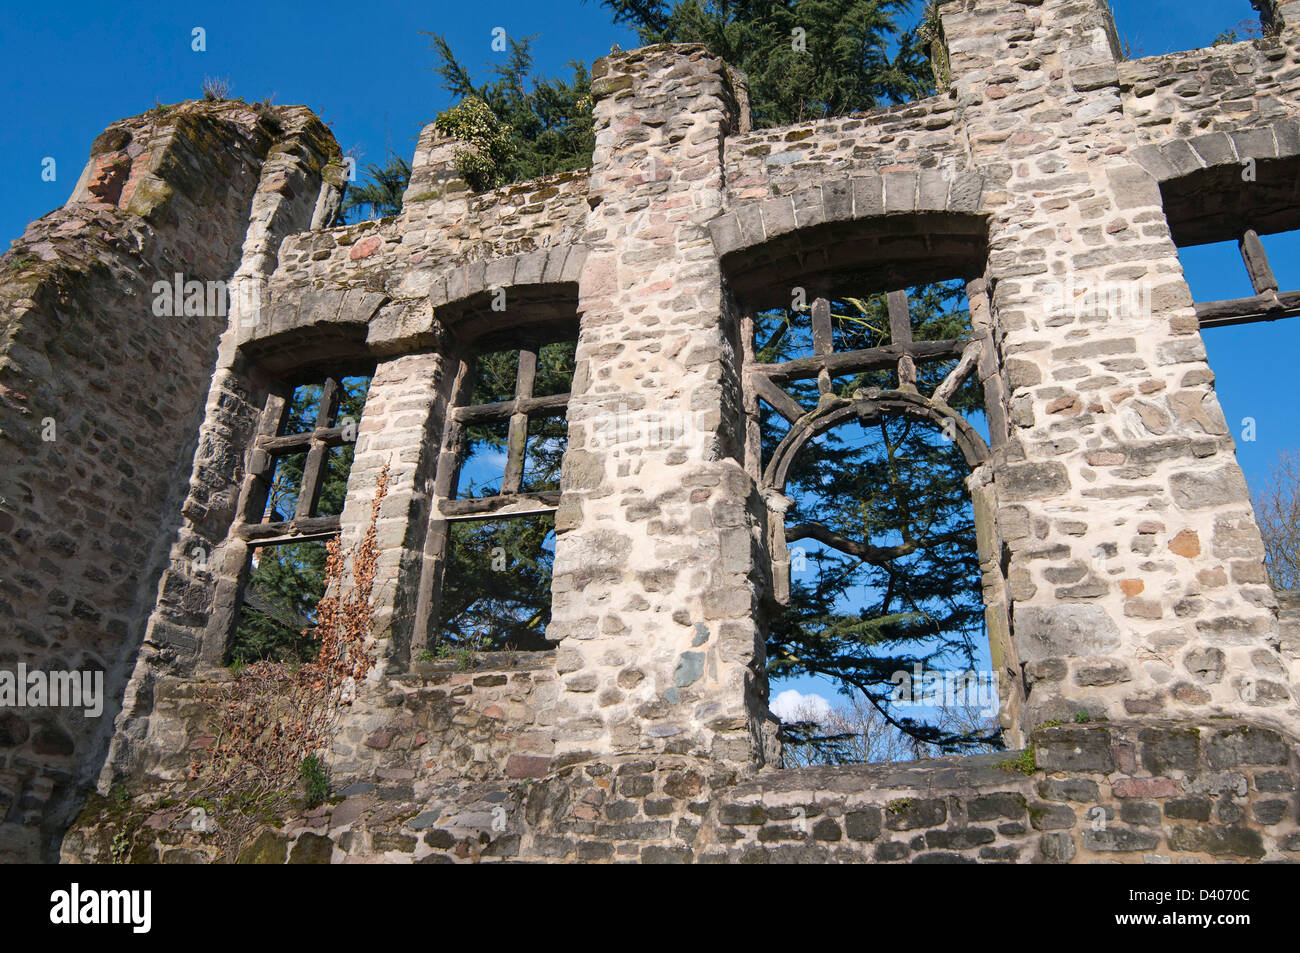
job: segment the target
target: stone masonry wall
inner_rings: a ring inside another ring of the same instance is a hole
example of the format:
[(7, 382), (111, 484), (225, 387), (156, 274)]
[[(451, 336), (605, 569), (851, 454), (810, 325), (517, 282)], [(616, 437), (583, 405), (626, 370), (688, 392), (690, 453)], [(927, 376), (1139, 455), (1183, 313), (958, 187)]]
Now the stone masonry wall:
[[(439, 863), (507, 861), (689, 863), (1293, 863), (1300, 859), (1296, 746), (1271, 730), (1229, 720), (1208, 725), (1193, 722), (1043, 727), (1026, 752), (900, 764), (767, 770), (748, 782), (718, 760), (668, 754), (625, 754), (563, 766), (538, 781), (484, 774), (478, 757), (459, 775), (389, 767), (343, 789), (332, 802), (264, 827), (249, 839), (238, 858), (249, 863)], [(63, 846), (65, 862), (106, 862), (115, 836), (124, 838), (132, 863), (191, 863), (217, 860), (214, 835), (192, 832), (184, 803), (157, 800), (156, 794), (124, 803), (94, 802)], [(451, 687), (453, 737), (464, 737), (464, 728), (489, 721), (494, 736), (509, 704), (471, 708), (481, 684), (508, 676), (463, 676), (461, 696)], [(425, 731), (405, 709), (405, 734), (366, 739), (391, 751), (400, 736), (418, 743)], [(447, 719), (445, 682), (417, 710), (431, 712), (430, 728)], [(526, 702), (532, 680), (511, 675), (507, 695)]]
[(184, 481), (225, 315), (215, 313), (155, 315), (153, 282), (230, 280), (249, 229), (249, 213), (268, 155), (299, 129), (320, 124), (304, 109), (283, 108), (267, 114), (232, 104), (186, 104), (115, 124), (96, 140), (86, 171), (68, 204), (32, 224), (0, 261), (0, 304), (5, 318), (0, 353), (0, 450), (6, 459), (0, 479), (0, 660), (8, 671), (21, 662), (33, 669), (104, 672), (106, 703), (102, 717), (87, 720), (79, 710), (13, 711), (0, 715), (0, 857), (49, 855), (105, 748), (152, 602), (166, 543), (177, 520)]
[(1298, 118), (1297, 95), (1300, 90), (1300, 37), (1292, 30), (1276, 36), (1222, 46), (1121, 62), (1117, 69), (1125, 116), (1133, 122), (1138, 139), (1145, 143), (1191, 138), (1209, 133), (1256, 129), (1282, 118)]
[[(956, 90), (975, 163), (997, 187), (984, 193), (990, 220), (989, 276), (1010, 405), (1010, 433), (1004, 461), (995, 478), (1003, 537), (1008, 541), (1014, 634), (1027, 677), (1026, 728), (1082, 707), (1096, 716), (1203, 717), (1215, 712), (1256, 710), (1260, 718), (1296, 731), (1295, 673), (1277, 651), (1276, 607), (1262, 567), (1263, 551), (1226, 423), (1216, 400), (1191, 300), (1163, 212), (1156, 180), (1126, 154), (1139, 138), (1124, 109), (1108, 12), (1103, 3), (1002, 4), (972, 0), (943, 6)], [(1068, 277), (1074, 288), (1146, 288), (1144, 306), (1091, 311), (1073, 306), (1060, 292)]]
[[(521, 653), (511, 660), (485, 660), (484, 667), (464, 671), (453, 661), (416, 662), (410, 672), (387, 679), (384, 692), (361, 698), (334, 742), (331, 757), (339, 789), (383, 783), (425, 784), (460, 779), (478, 782), (543, 776), (549, 771), (554, 745), (551, 735), (558, 687), (551, 652)], [(218, 727), (211, 700), (213, 687), (231, 676), (221, 671), (200, 679), (160, 676), (154, 681), (154, 701), (139, 756), (120, 780), (134, 790), (156, 789), (185, 782), (194, 759), (200, 758), (213, 742)]]
[(965, 167), (967, 158), (961, 142), (953, 133), (959, 117), (955, 95), (946, 94), (846, 118), (805, 122), (791, 126), (760, 130), (741, 136), (729, 137), (726, 142), (726, 177), (729, 202), (786, 194), (806, 186), (808, 180), (864, 172), (878, 173), (918, 169), (955, 171)]
[[(757, 493), (742, 465), (736, 314), (724, 301), (721, 272), (703, 223), (723, 206), (721, 138), (737, 123), (735, 99), (723, 63), (699, 48), (650, 48), (598, 61), (594, 75), (596, 138), (592, 198), (595, 204), (585, 238), (591, 250), (579, 281), (580, 328), (556, 532), (552, 620), (547, 636), (562, 639), (556, 666), (564, 684), (557, 747), (559, 753), (645, 750), (708, 752), (723, 762), (749, 762), (766, 705), (754, 683), (762, 670), (763, 651), (757, 618), (759, 573), (753, 554), (759, 529), (746, 502)], [(635, 438), (665, 419), (679, 425), (681, 438), (659, 444)]]
[[(239, 271), (255, 294), (224, 335), (180, 525), (99, 789), (131, 779), (143, 856), (212, 859), (211, 848), (177, 831), (148, 786), (170, 783), (147, 770), (195, 740), (154, 702), (156, 685), (183, 699), (186, 678), (212, 676), (237, 606), (248, 547), (229, 533), (257, 412), (269, 387), (304, 368), (368, 361), (376, 367), (342, 524), (352, 540), (367, 518), (374, 474), (389, 462), (395, 479), (381, 514), (380, 664), (365, 683), (330, 755), (342, 798), (265, 835), (258, 849), (271, 859), (995, 860), (1295, 860), (1295, 743), (1300, 734), (1294, 600), (1267, 586), (1262, 544), (1169, 226), (1185, 210), (1164, 205), (1198, 173), (1251, 159), (1300, 161), (1295, 65), (1300, 19), (1296, 3), (1266, 3), (1275, 38), (1124, 63), (1104, 0), (945, 0), (940, 6), (953, 82), (926, 101), (834, 120), (750, 133), (743, 79), (701, 46), (667, 45), (615, 53), (592, 66), (597, 140), (591, 169), (474, 195), (451, 169), (457, 143), (424, 130), (402, 214), (376, 223), (324, 229), (336, 188), (308, 189), (328, 150), (306, 148), (263, 187), (281, 198), (246, 242)], [(1041, 776), (1015, 776), (995, 759), (783, 773), (766, 700), (764, 641), (769, 605), (768, 507), (744, 461), (754, 458), (740, 326), (766, 270), (869, 268), (877, 258), (901, 272), (951, 266), (971, 283), (993, 448), (974, 486), (991, 632), (1014, 688), (1002, 713), (1011, 743), (1030, 737)], [(441, 499), (434, 478), (455, 378), (479, 340), (503, 343), (530, 322), (577, 329), (577, 359), (558, 511), (550, 655), (526, 674), (470, 686), (464, 709), (411, 658), (436, 561), (427, 527)], [(153, 187), (127, 148), (128, 163), (95, 160), (78, 189), (136, 202)], [(68, 842), (65, 857), (92, 857), (123, 817), (96, 800)], [(196, 542), (215, 554), (208, 576), (190, 574), (184, 555)], [(496, 288), (508, 292), (504, 314), (484, 305)]]

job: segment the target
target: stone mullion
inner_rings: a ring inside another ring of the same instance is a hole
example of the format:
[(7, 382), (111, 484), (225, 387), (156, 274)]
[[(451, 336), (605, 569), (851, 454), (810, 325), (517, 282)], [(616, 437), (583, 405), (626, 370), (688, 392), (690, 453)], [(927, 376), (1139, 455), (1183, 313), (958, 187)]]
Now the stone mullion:
[[(421, 580), (421, 557), (426, 541), (432, 501), (429, 489), (435, 477), (437, 435), (443, 430), (446, 414), (443, 382), (447, 376), (447, 358), (435, 351), (406, 353), (380, 361), (376, 367), (358, 429), (358, 436), (340, 524), (340, 538), (346, 552), (363, 540), (371, 522), (377, 477), (387, 467), (389, 486), (374, 521), (378, 552), (372, 600), (376, 650), (381, 670), (390, 661), (401, 664), (409, 651)], [(344, 587), (352, 585), (350, 574), (343, 579)]]
[(746, 415), (739, 375), (741, 317), (730, 301), (704, 223), (724, 202), (722, 139), (735, 125), (735, 105), (724, 64), (699, 47), (681, 54), (654, 48), (603, 59), (592, 69), (596, 139), (586, 233), (590, 249), (579, 282), (580, 328), (555, 548), (551, 637), (558, 638), (557, 754), (705, 748), (721, 761), (746, 763), (759, 756), (753, 741), (764, 734), (759, 594), (757, 491), (746, 471)]

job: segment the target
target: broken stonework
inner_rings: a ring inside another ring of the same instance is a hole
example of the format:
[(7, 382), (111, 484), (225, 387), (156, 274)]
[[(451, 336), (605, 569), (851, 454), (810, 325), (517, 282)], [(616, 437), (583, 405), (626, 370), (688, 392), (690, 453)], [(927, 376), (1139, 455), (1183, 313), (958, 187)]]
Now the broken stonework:
[[(285, 519), (288, 535), (356, 542), (368, 524), (376, 477), (387, 465), (391, 483), (377, 520), (376, 666), (359, 685), (326, 755), (343, 800), (258, 834), (241, 856), (250, 861), (1052, 862), (1296, 859), (1296, 743), (1300, 736), (1300, 606), (1268, 589), (1257, 527), (1200, 335), (1207, 304), (1192, 302), (1177, 245), (1234, 239), (1241, 219), (1268, 233), (1300, 226), (1291, 188), (1300, 165), (1300, 9), (1268, 0), (1265, 38), (1166, 56), (1121, 61), (1107, 8), (1098, 0), (944, 0), (940, 6), (952, 84), (921, 103), (753, 131), (744, 77), (698, 44), (616, 51), (592, 66), (596, 143), (591, 168), (475, 193), (453, 170), (458, 143), (427, 127), (399, 216), (330, 228), (342, 181), (340, 150), (324, 126), (303, 108), (193, 103), (115, 123), (97, 142), (70, 202), (29, 227), (0, 269), (6, 335), (0, 342), (0, 663), (104, 670), (110, 708), (103, 720), (0, 712), (0, 859), (105, 859), (124, 822), (106, 795), (124, 785), (139, 859), (217, 859), (204, 835), (165, 830), (163, 798), (184, 789), (189, 759), (216, 738), (199, 690), (228, 676), (220, 664), (240, 613), (284, 393), (304, 374), (363, 366), (374, 371), (342, 515)], [(790, 585), (783, 476), (804, 441), (838, 423), (894, 415), (945, 428), (968, 462), (986, 623), (1006, 745), (1027, 755), (786, 772), (767, 695), (765, 634)], [(746, 353), (745, 322), (798, 287), (830, 287), (848, 275), (886, 292), (939, 275), (966, 281), (971, 340), (891, 344), (900, 387), (792, 411)], [(451, 523), (473, 506), (556, 517), (550, 649), (464, 671), (426, 659)], [(466, 375), (476, 352), (525, 340), (577, 340), (560, 489), (471, 500), (453, 498)], [(177, 275), (230, 286), (229, 310), (160, 322), (149, 307), (154, 282)], [(983, 386), (988, 439), (946, 406), (961, 376), (926, 394), (913, 384), (917, 361), (945, 360)], [(792, 436), (766, 468), (757, 421), (760, 400), (789, 412)], [(670, 440), (637, 443), (608, 438), (611, 417), (636, 434), (674, 420)], [(1272, 173), (1243, 191), (1243, 160)], [(40, 439), (46, 416), (64, 436)]]

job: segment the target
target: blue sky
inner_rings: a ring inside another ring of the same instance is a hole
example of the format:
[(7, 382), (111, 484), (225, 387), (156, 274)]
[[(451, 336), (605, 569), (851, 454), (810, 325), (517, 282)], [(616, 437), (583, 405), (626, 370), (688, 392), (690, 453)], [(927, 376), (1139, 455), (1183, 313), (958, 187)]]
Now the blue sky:
[[(490, 49), (492, 28), (502, 26), (513, 36), (534, 35), (538, 67), (550, 76), (563, 73), (568, 59), (595, 60), (614, 44), (635, 46), (632, 32), (616, 26), (595, 0), (494, 0), (490, 2), (418, 4), (381, 0), (361, 4), (326, 0), (302, 4), (233, 0), (220, 4), (175, 0), (166, 4), (135, 2), (56, 2), (39, 6), (3, 0), (4, 31), (0, 32), (0, 86), (7, 120), (0, 126), (0, 174), (5, 202), (0, 203), (0, 237), (5, 243), (20, 234), (27, 223), (63, 203), (75, 183), (94, 137), (114, 120), (146, 110), (156, 103), (198, 97), (205, 76), (229, 78), (235, 94), (253, 101), (272, 94), (277, 103), (310, 105), (326, 120), (345, 149), (360, 147), (363, 163), (382, 160), (388, 147), (409, 158), (418, 129), (450, 101), (430, 69), (434, 61), (421, 30), (444, 33), (464, 63), (474, 68), (501, 56)], [(1252, 15), (1248, 0), (1111, 0), (1121, 30), (1137, 52), (1149, 55), (1204, 45), (1223, 30)], [(45, 156), (57, 160), (57, 181), (43, 183), (40, 173)], [(206, 52), (191, 51), (192, 28), (206, 30)]]
[[(420, 30), (444, 33), (465, 65), (478, 70), (499, 55), (491, 50), (492, 29), (502, 27), (513, 36), (533, 35), (537, 67), (548, 75), (564, 74), (568, 59), (595, 60), (616, 42), (626, 48), (637, 45), (630, 31), (613, 25), (607, 12), (592, 0), (494, 0), (490, 2), (414, 4), (389, 0), (295, 4), (239, 0), (221, 3), (68, 2), (37, 6), (4, 0), (0, 52), (0, 88), (7, 116), (0, 126), (0, 241), (19, 236), (27, 222), (62, 204), (75, 184), (94, 137), (111, 122), (154, 106), (199, 96), (205, 76), (229, 78), (234, 96), (310, 106), (329, 124), (342, 147), (359, 151), (361, 164), (381, 162), (389, 148), (409, 159), (419, 128), (450, 102), (433, 71), (434, 59)], [(1255, 418), (1257, 441), (1237, 443), (1248, 478), (1261, 476), (1282, 448), (1300, 445), (1292, 415), (1293, 356), (1300, 353), (1300, 318), (1271, 325), (1215, 330), (1205, 336), (1226, 416), (1238, 437), (1243, 417)], [(1136, 56), (1204, 46), (1223, 31), (1255, 16), (1248, 0), (1110, 0), (1120, 31)], [(1250, 292), (1235, 248), (1201, 248), (1182, 253), (1194, 295), (1203, 300), (1240, 296)], [(1269, 237), (1266, 242), (1283, 287), (1300, 288), (1300, 240)], [(42, 159), (56, 159), (56, 182), (41, 181)], [(206, 30), (206, 52), (191, 51), (194, 27)], [(833, 689), (801, 679), (794, 687), (833, 695)]]

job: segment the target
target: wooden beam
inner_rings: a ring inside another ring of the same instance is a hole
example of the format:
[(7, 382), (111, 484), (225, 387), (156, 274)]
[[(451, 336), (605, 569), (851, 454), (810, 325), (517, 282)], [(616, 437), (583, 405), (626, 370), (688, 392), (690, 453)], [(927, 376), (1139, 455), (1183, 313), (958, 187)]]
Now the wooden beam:
[[(912, 344), (912, 336), (909, 301), (905, 290), (891, 292), (886, 296), (890, 323), (891, 343), (901, 345)], [(900, 387), (915, 387), (916, 379), (916, 365), (910, 354), (904, 352), (898, 361), (897, 370)]]
[(763, 375), (777, 384), (816, 377), (824, 367), (832, 377), (851, 373), (894, 368), (905, 353), (917, 364), (940, 362), (959, 358), (968, 342), (965, 338), (936, 341), (922, 341), (905, 344), (892, 344), (879, 347), (797, 359), (775, 364), (754, 363), (745, 370)]
[(1274, 321), (1284, 318), (1300, 316), (1300, 291), (1289, 291), (1233, 300), (1195, 303), (1195, 309), (1202, 329), (1242, 324)]
[(314, 441), (308, 453), (296, 502), (294, 520), (303, 520), (314, 516), (322, 488), (328, 460), (328, 448), (322, 443)]
[(341, 389), (338, 379), (328, 376), (323, 383), (321, 396), (316, 419), (316, 429), (325, 429), (333, 426)]
[(496, 402), (478, 405), (469, 405), (456, 408), (453, 414), (455, 421), (462, 425), (469, 426), (508, 419), (516, 413), (522, 413), (531, 417), (563, 415), (566, 411), (571, 394), (564, 394)]
[(283, 456), (289, 453), (309, 451), (314, 443), (320, 443), (330, 447), (343, 445), (344, 441), (343, 427), (326, 427), (300, 433), (277, 436), (258, 436), (256, 444), (257, 448), (271, 454)]
[(270, 389), (258, 423), (253, 444), (248, 453), (248, 464), (237, 508), (238, 518), (246, 522), (255, 522), (260, 520), (265, 509), (267, 497), (274, 472), (274, 461), (272, 455), (259, 446), (259, 441), (274, 437), (282, 425), (289, 409), (289, 399), (287, 387), (277, 386)]
[(515, 396), (516, 400), (532, 397), (537, 367), (538, 354), (536, 350), (520, 349), (516, 381)]
[(560, 491), (504, 494), (488, 497), (448, 500), (441, 500), (439, 510), (442, 517), (449, 520), (482, 519), (510, 516), (536, 515), (554, 512), (560, 500)]
[[(501, 487), (501, 494), (514, 494), (520, 492), (526, 461), (526, 453), (529, 419), (527, 414), (517, 410), (510, 418), (506, 446), (507, 457)], [(519, 353), (515, 392), (515, 403), (531, 398), (537, 369), (537, 350), (521, 349)]]
[(261, 545), (268, 545), (300, 542), (330, 538), (339, 534), (341, 524), (339, 516), (328, 516), (269, 523), (247, 523), (238, 525), (234, 530), (241, 539)]
[(764, 375), (752, 372), (747, 375), (749, 383), (754, 394), (763, 400), (786, 419), (792, 423), (809, 412), (783, 390)]
[(316, 427), (312, 435), (295, 506), (294, 521), (302, 521), (315, 516), (328, 464), (329, 447), (323, 438), (316, 435), (326, 433), (333, 425), (341, 390), (338, 380), (328, 376), (323, 383), (316, 419)]
[(888, 293), (887, 302), (890, 323), (891, 343), (897, 344), (910, 343), (912, 339), (909, 301), (906, 291), (901, 290)]
[[(814, 300), (811, 309), (814, 355), (824, 356), (831, 354), (834, 350), (829, 300), (824, 297), (819, 297)], [(831, 378), (828, 370), (824, 367), (818, 372), (818, 387), (821, 395), (831, 395)]]
[(510, 417), (506, 443), (506, 461), (501, 486), (501, 494), (514, 494), (520, 491), (525, 467), (529, 417), (525, 414), (516, 413)]
[(977, 365), (981, 356), (982, 346), (979, 341), (972, 341), (965, 349), (958, 364), (944, 379), (932, 396), (933, 400), (946, 403), (964, 382)]
[(1239, 242), (1239, 248), (1248, 271), (1253, 288), (1258, 296), (1278, 291), (1278, 284), (1270, 266), (1265, 249), (1257, 233), (1252, 229), (1245, 232)]

